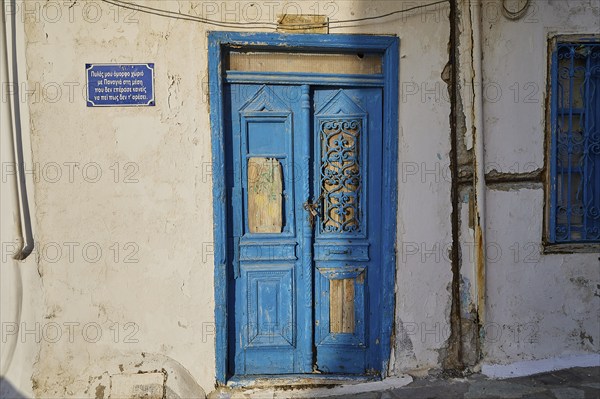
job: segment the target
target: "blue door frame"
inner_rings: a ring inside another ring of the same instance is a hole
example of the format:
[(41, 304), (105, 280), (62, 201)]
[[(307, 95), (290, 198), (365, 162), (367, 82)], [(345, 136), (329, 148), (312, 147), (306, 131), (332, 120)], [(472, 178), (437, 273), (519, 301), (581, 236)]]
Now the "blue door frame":
[[(382, 54), (383, 67), (381, 75), (374, 77), (384, 83), (382, 136), (383, 150), (382, 197), (388, 204), (382, 208), (382, 238), (381, 271), (382, 301), (379, 310), (381, 318), (381, 338), (380, 347), (382, 363), (379, 369), (383, 377), (387, 369), (391, 348), (391, 341), (394, 324), (394, 291), (396, 267), (395, 247), (396, 241), (397, 197), (398, 93), (399, 38), (389, 36), (295, 34), (224, 32), (210, 32), (208, 55), (209, 62), (210, 114), (212, 143), (214, 235), (216, 354), (216, 379), (219, 384), (225, 384), (232, 373), (228, 368), (228, 281), (227, 266), (232, 263), (227, 250), (228, 218), (227, 205), (225, 144), (224, 73), (221, 67), (223, 50), (229, 47), (256, 49), (281, 49), (313, 52), (328, 51), (377, 52)], [(347, 84), (371, 85), (369, 77), (348, 76)], [(314, 78), (325, 83), (340, 79), (338, 74), (321, 74)], [(280, 81), (284, 82), (294, 78), (281, 73)]]

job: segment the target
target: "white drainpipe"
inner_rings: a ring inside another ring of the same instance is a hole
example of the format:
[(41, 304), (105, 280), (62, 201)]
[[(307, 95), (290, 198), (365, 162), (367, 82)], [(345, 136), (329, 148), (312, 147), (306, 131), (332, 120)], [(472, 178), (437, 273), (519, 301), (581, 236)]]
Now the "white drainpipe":
[[(10, 165), (3, 165), (3, 175), (9, 177), (9, 173), (4, 168), (12, 168), (13, 175), (16, 187), (15, 191), (17, 211), (19, 215), (18, 233), (21, 243), (21, 247), (15, 256), (16, 259), (24, 259), (33, 251), (34, 243), (29, 203), (26, 184), (25, 169), (21, 122), (20, 85), (17, 57), (16, 8), (15, 0), (3, 0), (2, 15), (2, 36), (1, 40), (2, 62), (2, 82), (5, 98), (2, 98), (2, 134), (10, 134), (12, 141), (12, 154), (8, 153), (9, 149), (4, 149), (3, 158), (7, 160)], [(6, 14), (10, 9), (10, 15)]]
[[(1, 0), (0, 23), (0, 92), (2, 96), (0, 100), (0, 163), (2, 177), (0, 195), (0, 234), (2, 246), (2, 259), (0, 263), (0, 271), (2, 287), (2, 297), (0, 319), (1, 324), (20, 326), (23, 300), (23, 286), (20, 259), (24, 259), (33, 251), (33, 238), (24, 171), (24, 156), (21, 132), (21, 119), (16, 45), (17, 41), (16, 33), (15, 0)], [(19, 342), (19, 334), (8, 334), (0, 345), (0, 376), (4, 376), (8, 373), (14, 354)]]

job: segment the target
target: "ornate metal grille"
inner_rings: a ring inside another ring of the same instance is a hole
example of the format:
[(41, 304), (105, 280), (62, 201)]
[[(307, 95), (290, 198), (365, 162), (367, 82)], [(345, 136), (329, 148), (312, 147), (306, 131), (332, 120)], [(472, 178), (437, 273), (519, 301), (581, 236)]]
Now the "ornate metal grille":
[(564, 242), (596, 242), (600, 240), (600, 43), (559, 43), (555, 52), (552, 70), (552, 131), (550, 240), (557, 243)]
[(323, 218), (321, 224), (321, 233), (355, 233), (360, 232), (360, 208), (361, 172), (359, 162), (360, 150), (359, 146), (362, 127), (362, 119), (337, 119), (320, 121), (320, 130), (319, 135), (321, 142), (321, 195), (323, 199)]

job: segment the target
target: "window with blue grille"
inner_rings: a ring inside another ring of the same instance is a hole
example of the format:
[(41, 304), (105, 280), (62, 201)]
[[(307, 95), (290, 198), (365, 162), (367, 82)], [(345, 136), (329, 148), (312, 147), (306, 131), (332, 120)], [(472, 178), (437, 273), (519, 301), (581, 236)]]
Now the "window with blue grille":
[(600, 42), (584, 41), (578, 42), (560, 41), (556, 42), (552, 56), (551, 79), (551, 133), (549, 238), (550, 243), (600, 243)]

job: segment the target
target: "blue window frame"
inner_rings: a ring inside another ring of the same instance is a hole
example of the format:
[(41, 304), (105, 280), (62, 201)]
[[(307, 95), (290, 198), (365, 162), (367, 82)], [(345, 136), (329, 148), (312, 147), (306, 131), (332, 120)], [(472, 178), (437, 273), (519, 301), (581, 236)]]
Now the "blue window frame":
[(561, 41), (560, 39), (555, 42), (552, 55), (551, 74), (551, 130), (549, 240), (550, 244), (571, 243), (600, 243), (600, 40)]

